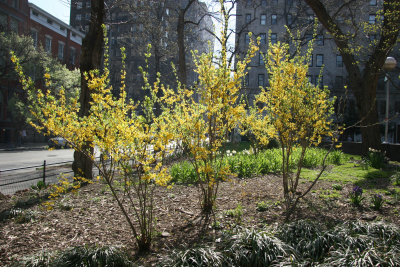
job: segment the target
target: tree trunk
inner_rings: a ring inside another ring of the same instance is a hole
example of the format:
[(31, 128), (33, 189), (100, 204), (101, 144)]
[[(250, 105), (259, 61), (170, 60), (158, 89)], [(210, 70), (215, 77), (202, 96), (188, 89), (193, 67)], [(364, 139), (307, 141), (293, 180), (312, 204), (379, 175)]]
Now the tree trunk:
[(378, 116), (376, 98), (377, 76), (373, 78), (373, 75), (366, 72), (364, 76), (370, 77), (364, 80), (364, 82), (358, 81), (359, 87), (354, 86), (351, 88), (354, 93), (356, 99), (357, 107), (361, 116), (360, 120), (361, 120), (362, 148), (362, 154), (365, 155), (368, 153), (369, 148), (379, 149), (381, 148), (380, 125)]
[(180, 81), (183, 86), (186, 86), (187, 82), (186, 63), (186, 53), (184, 39), (185, 19), (185, 10), (180, 10), (179, 13), (178, 17), (177, 30), (178, 53), (178, 63), (179, 77)]
[[(92, 70), (100, 68), (102, 60), (104, 39), (102, 25), (104, 21), (104, 17), (105, 13), (103, 0), (91, 0), (91, 19), (88, 33), (82, 42), (82, 47), (80, 61), (81, 82), (80, 103), (81, 107), (78, 116), (83, 117), (88, 115), (90, 111), (90, 106), (91, 96), (84, 74)], [(88, 141), (81, 151), (74, 151), (74, 161), (72, 166), (75, 176), (81, 176), (88, 179), (92, 179), (92, 165), (93, 167), (92, 159), (88, 156), (92, 154), (94, 149)]]

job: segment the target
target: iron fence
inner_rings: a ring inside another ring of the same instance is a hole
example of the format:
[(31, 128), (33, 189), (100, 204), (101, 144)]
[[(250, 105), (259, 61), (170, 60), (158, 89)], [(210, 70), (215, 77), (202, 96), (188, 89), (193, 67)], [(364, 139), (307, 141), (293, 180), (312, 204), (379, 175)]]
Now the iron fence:
[(57, 183), (61, 174), (67, 177), (72, 179), (73, 175), (72, 166), (72, 161), (67, 161), (47, 164), (45, 159), (43, 164), (39, 165), (17, 168), (2, 170), (0, 170), (0, 192), (3, 194), (9, 195), (13, 194), (18, 191), (27, 189), (37, 185), (38, 182), (41, 181), (45, 184), (52, 184)]

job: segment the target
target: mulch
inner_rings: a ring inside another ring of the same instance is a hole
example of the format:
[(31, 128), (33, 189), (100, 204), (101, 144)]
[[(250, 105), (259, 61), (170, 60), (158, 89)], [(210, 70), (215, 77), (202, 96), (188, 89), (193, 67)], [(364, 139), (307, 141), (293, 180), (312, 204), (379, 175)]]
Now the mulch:
[[(275, 174), (245, 179), (232, 178), (229, 182), (220, 183), (215, 213), (207, 220), (200, 215), (198, 187), (190, 185), (175, 185), (170, 189), (158, 187), (155, 191), (155, 206), (154, 215), (156, 220), (157, 230), (151, 251), (144, 255), (136, 255), (141, 263), (147, 266), (155, 265), (162, 257), (171, 253), (172, 249), (187, 248), (200, 243), (215, 242), (224, 230), (228, 230), (237, 226), (261, 228), (267, 225), (276, 225), (284, 223), (284, 210), (281, 178)], [(83, 187), (76, 193), (70, 193), (58, 199), (51, 211), (40, 205), (35, 205), (26, 210), (32, 211), (33, 219), (27, 223), (17, 223), (15, 219), (0, 220), (0, 266), (6, 266), (26, 256), (49, 251), (64, 250), (69, 247), (84, 245), (107, 246), (105, 245), (121, 246), (135, 256), (135, 241), (124, 218), (106, 185), (95, 183)], [(372, 210), (367, 203), (362, 208), (353, 207), (348, 200), (348, 195), (353, 185), (345, 185), (339, 198), (325, 199), (320, 197), (318, 190), (332, 189), (332, 182), (320, 181), (304, 200), (300, 203), (292, 219), (309, 219), (331, 224), (352, 220), (381, 220), (400, 225), (399, 202), (384, 205), (381, 211)], [(23, 192), (11, 197), (0, 199), (0, 211), (8, 209), (19, 200), (32, 196), (32, 192)], [(226, 211), (238, 208), (238, 204), (242, 207), (243, 215), (239, 217), (231, 217)], [(257, 202), (265, 201), (268, 205), (268, 210), (261, 212), (257, 210)], [(299, 186), (305, 188), (305, 182)]]

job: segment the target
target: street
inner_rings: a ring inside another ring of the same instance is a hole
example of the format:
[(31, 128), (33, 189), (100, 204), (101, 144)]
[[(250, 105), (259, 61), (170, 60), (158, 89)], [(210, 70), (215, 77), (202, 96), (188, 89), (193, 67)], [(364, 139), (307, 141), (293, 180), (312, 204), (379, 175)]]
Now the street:
[(72, 161), (74, 149), (57, 149), (52, 151), (47, 150), (25, 151), (0, 151), (0, 171), (2, 171), (10, 169), (27, 167), (34, 166), (43, 165), (44, 160), (46, 160), (46, 164), (58, 163), (59, 162)]

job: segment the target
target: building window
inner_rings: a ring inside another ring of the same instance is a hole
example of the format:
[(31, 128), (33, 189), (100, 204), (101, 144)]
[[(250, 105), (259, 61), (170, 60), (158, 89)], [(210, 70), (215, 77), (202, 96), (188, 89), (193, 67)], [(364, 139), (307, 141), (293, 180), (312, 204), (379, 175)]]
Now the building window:
[(277, 5), (278, 4), (278, 0), (272, 0), (272, 4)]
[(61, 42), (59, 42), (58, 45), (58, 58), (61, 60), (65, 59), (64, 58), (64, 50), (65, 44)]
[(52, 39), (50, 36), (46, 36), (45, 39), (45, 50), (47, 53), (51, 53)]
[(91, 14), (90, 13), (86, 13), (85, 18), (87, 19), (85, 20), (90, 20)]
[(33, 44), (35, 48), (37, 48), (37, 44), (38, 32), (36, 30), (32, 29), (31, 30), (31, 37), (33, 40)]
[(370, 0), (369, 3), (370, 6), (376, 6), (377, 4), (377, 0)]
[(259, 65), (262, 66), (264, 65), (264, 58), (262, 54), (263, 53), (259, 53)]
[(277, 34), (275, 33), (271, 33), (271, 44), (276, 44), (277, 42)]
[(324, 55), (322, 54), (317, 54), (316, 57), (316, 67), (322, 67), (324, 63)]
[(82, 20), (81, 19), (81, 14), (76, 14), (76, 18), (74, 18), (78, 21)]
[(337, 55), (336, 58), (336, 67), (341, 67), (339, 68), (343, 67), (343, 60), (341, 55)]
[(263, 7), (267, 6), (267, 0), (262, 0), (261, 3), (261, 4)]
[(308, 23), (314, 23), (314, 15), (309, 15), (308, 18)]
[(319, 46), (324, 46), (324, 35), (320, 34), (318, 36), (317, 34), (316, 40), (316, 44)]
[(169, 12), (169, 8), (166, 8), (166, 12), (165, 10), (167, 16), (169, 16), (170, 10)]
[(293, 0), (286, 0), (287, 6), (290, 7), (293, 5)]
[(260, 43), (262, 44), (266, 44), (266, 33), (260, 33)]
[(313, 56), (311, 53), (308, 66), (311, 67), (313, 66)]
[(245, 23), (247, 24), (251, 22), (251, 14), (246, 14), (245, 17)]
[(245, 36), (245, 43), (247, 46), (250, 42), (250, 37), (249, 33), (246, 33)]
[(263, 74), (258, 74), (258, 86), (264, 86), (265, 84), (265, 75)]
[(271, 17), (271, 25), (276, 25), (277, 23), (277, 15), (276, 14), (272, 14)]
[(266, 25), (266, 15), (265, 14), (261, 14), (260, 19), (260, 24), (262, 25)]
[(293, 21), (292, 16), (292, 14), (288, 14), (287, 17), (287, 24), (290, 25), (291, 25)]
[(251, 6), (252, 2), (252, 0), (247, 0), (246, 3), (247, 6)]
[(69, 61), (70, 65), (75, 65), (75, 56), (76, 52), (75, 48), (72, 48), (71, 46), (69, 56)]
[(87, 9), (88, 8), (91, 8), (91, 0), (89, 0), (86, 4)]
[(12, 0), (12, 7), (18, 9), (19, 9), (19, 0)]
[(376, 15), (374, 14), (370, 14), (369, 17), (369, 24), (375, 24), (376, 22)]
[(76, 3), (77, 9), (82, 9), (82, 3), (83, 2), (79, 1)]

